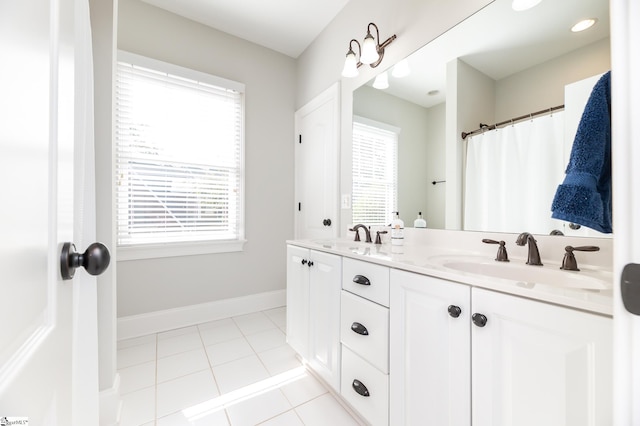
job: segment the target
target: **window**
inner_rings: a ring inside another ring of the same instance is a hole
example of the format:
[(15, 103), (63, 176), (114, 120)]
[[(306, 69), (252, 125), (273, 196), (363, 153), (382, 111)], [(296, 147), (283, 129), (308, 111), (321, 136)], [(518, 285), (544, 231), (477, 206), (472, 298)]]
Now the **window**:
[(244, 236), (243, 221), (243, 147), (244, 85), (195, 71), (119, 51), (116, 86), (116, 170), (117, 240), (126, 260), (128, 252), (136, 252), (130, 258), (157, 257), (171, 255), (241, 250)]
[(353, 179), (352, 202), (352, 218), (353, 224), (361, 223), (366, 225), (385, 226), (391, 222), (392, 212), (397, 210), (397, 150), (399, 129), (388, 125), (359, 117), (355, 117), (353, 125)]

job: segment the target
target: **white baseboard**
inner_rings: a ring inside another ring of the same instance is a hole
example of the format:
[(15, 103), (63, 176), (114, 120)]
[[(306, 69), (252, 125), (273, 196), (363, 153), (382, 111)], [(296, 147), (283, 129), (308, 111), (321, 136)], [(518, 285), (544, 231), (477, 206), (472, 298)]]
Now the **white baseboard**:
[(261, 293), (240, 297), (154, 312), (118, 318), (117, 322), (118, 340), (127, 339), (207, 322), (284, 306), (286, 302), (286, 289)]
[(99, 418), (100, 426), (115, 426), (119, 425), (122, 402), (119, 391), (120, 385), (120, 375), (116, 373), (112, 387), (106, 390), (100, 391), (99, 398), (100, 411)]

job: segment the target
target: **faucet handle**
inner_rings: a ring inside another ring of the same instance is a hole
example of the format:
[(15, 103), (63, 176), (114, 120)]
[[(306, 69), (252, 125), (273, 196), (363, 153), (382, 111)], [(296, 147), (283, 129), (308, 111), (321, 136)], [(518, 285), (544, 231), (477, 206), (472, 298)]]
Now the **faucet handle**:
[(598, 246), (581, 246), (577, 247), (567, 246), (565, 248), (565, 252), (562, 263), (561, 269), (566, 270), (577, 271), (581, 270), (577, 266), (577, 262), (573, 253), (573, 251), (587, 251), (592, 252), (601, 250)]
[(488, 239), (483, 239), (482, 241), (483, 243), (492, 244), (499, 244), (498, 252), (495, 261), (509, 262), (508, 256), (505, 245), (505, 241), (499, 241)]
[(382, 244), (382, 243), (381, 239), (380, 234), (386, 234), (389, 232), (385, 230), (386, 231), (376, 231), (376, 237), (375, 244)]
[(358, 230), (359, 229), (349, 228), (349, 231), (355, 232), (355, 236), (354, 241), (358, 241), (357, 242), (361, 241), (360, 238)]

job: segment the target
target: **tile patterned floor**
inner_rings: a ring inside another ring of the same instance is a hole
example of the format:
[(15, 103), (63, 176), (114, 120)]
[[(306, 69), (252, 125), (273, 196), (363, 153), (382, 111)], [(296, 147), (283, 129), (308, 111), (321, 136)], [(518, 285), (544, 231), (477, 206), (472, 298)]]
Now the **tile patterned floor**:
[(121, 392), (123, 403), (120, 426), (181, 426), (185, 425), (208, 426), (285, 426), (316, 425), (347, 426), (359, 424), (338, 402), (331, 393), (302, 366), (285, 340), (285, 307), (264, 311), (118, 342), (118, 368), (121, 378)]

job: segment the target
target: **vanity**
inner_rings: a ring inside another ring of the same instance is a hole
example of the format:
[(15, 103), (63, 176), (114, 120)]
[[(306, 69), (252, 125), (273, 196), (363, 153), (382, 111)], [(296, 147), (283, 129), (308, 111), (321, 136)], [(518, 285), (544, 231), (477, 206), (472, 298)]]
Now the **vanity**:
[[(580, 245), (580, 239), (536, 236), (543, 266), (527, 265), (527, 248), (514, 245), (518, 235), (420, 229), (407, 229), (406, 242), (402, 247), (353, 241), (353, 235), (343, 239), (287, 241), (287, 340), (312, 370), (367, 422), (373, 425), (606, 425), (612, 422), (612, 310), (611, 239), (592, 239), (588, 242), (600, 246), (600, 252), (575, 252), (580, 271), (559, 270), (566, 245)], [(495, 262), (497, 246), (482, 243), (483, 238), (505, 240), (510, 262)]]

